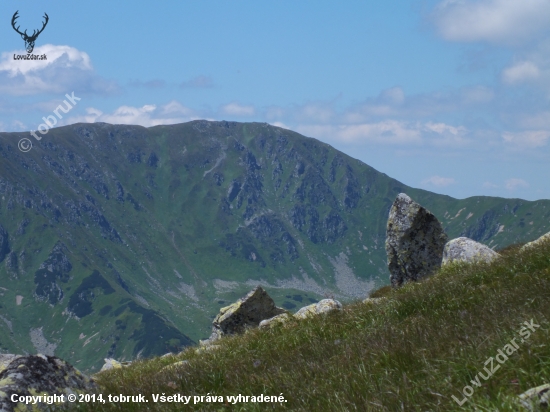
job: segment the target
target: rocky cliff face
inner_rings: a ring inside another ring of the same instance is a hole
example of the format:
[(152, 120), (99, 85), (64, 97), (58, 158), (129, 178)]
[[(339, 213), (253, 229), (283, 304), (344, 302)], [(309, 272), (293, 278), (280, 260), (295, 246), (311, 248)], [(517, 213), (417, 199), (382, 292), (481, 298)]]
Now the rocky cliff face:
[(208, 336), (210, 323), (218, 310), (260, 283), (284, 309), (295, 309), (300, 302), (312, 303), (329, 294), (341, 300), (364, 297), (372, 287), (388, 282), (384, 245), (389, 209), (397, 193), (405, 192), (436, 215), (451, 238), (463, 234), (492, 246), (531, 240), (550, 230), (550, 201), (531, 202), (482, 197), (459, 200), (408, 187), (321, 142), (268, 124), (195, 121), (183, 124), (148, 128), (105, 124), (79, 124), (53, 129), (27, 153), (18, 151), (17, 142), (27, 133), (0, 133), (0, 321), (0, 352), (35, 353), (38, 347), (55, 347), (55, 353), (84, 371), (99, 367), (106, 356), (122, 359), (166, 353)]

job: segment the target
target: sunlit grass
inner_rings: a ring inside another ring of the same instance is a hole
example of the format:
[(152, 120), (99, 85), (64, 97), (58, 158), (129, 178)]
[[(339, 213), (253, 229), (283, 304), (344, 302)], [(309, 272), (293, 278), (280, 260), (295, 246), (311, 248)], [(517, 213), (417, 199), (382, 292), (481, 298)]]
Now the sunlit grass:
[[(129, 367), (95, 375), (102, 394), (146, 394), (149, 403), (87, 405), (88, 410), (206, 410), (381, 411), (460, 411), (518, 411), (515, 396), (530, 388), (550, 381), (550, 327), (550, 242), (521, 253), (518, 245), (503, 250), (501, 258), (491, 264), (455, 264), (445, 267), (437, 274), (416, 284), (409, 284), (396, 291), (384, 288), (373, 293), (373, 297), (388, 297), (373, 303), (358, 302), (345, 306), (344, 310), (301, 321), (294, 320), (267, 330), (252, 330), (244, 335), (223, 339), (218, 350), (197, 354), (192, 347), (176, 356), (135, 362)], [(540, 326), (499, 369), (479, 387), (474, 387), (474, 394), (460, 407), (451, 397), (463, 399), (462, 389), (484, 368), (485, 361), (516, 336), (523, 323), (532, 319)], [(170, 394), (223, 396), (246, 395), (283, 395), (287, 403), (239, 403), (231, 406), (228, 402), (204, 403), (188, 406), (177, 403), (153, 403), (151, 394)], [(185, 359), (189, 361), (185, 366), (162, 370), (166, 366)]]

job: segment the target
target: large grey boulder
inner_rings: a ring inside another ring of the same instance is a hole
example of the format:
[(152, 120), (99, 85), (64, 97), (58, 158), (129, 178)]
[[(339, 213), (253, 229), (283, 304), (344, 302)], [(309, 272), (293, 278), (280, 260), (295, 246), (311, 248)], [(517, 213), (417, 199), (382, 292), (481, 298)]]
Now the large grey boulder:
[(50, 406), (45, 402), (40, 402), (34, 405), (26, 405), (20, 402), (16, 403), (11, 401), (13, 394), (17, 400), (22, 396), (55, 395), (64, 395), (63, 401), (67, 402), (67, 394), (92, 394), (98, 389), (93, 381), (62, 359), (52, 356), (38, 355), (22, 356), (14, 355), (0, 355), (0, 412), (8, 412), (40, 409), (43, 410)]
[(208, 340), (200, 341), (200, 345), (208, 345), (225, 335), (242, 334), (249, 328), (258, 327), (261, 321), (265, 319), (269, 319), (282, 313), (287, 312), (282, 308), (276, 307), (273, 300), (262, 287), (258, 286), (238, 301), (229, 306), (222, 308), (219, 313), (213, 321), (212, 334)]
[(402, 192), (396, 198), (391, 208), (387, 224), (386, 248), (391, 285), (397, 287), (409, 281), (416, 281), (432, 273), (441, 267), (443, 249), (448, 239), (441, 224), (433, 214)]
[(520, 251), (524, 251), (532, 247), (540, 244), (544, 242), (550, 242), (550, 232), (548, 232), (537, 239), (531, 242), (526, 243), (525, 245), (520, 248)]
[(448, 263), (461, 261), (464, 262), (486, 262), (488, 263), (500, 256), (499, 254), (488, 247), (484, 245), (466, 237), (459, 237), (448, 242), (444, 248), (442, 260), (442, 265), (448, 264)]
[(324, 299), (316, 303), (303, 307), (294, 314), (294, 318), (303, 319), (320, 314), (342, 309), (342, 305), (339, 301), (332, 299)]

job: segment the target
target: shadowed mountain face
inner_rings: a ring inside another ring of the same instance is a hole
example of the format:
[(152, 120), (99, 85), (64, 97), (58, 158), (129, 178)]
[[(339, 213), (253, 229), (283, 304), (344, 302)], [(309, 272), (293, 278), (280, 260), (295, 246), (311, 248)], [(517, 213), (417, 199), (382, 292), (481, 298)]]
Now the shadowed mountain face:
[(83, 370), (96, 370), (105, 356), (126, 359), (175, 351), (209, 335), (211, 321), (218, 311), (260, 283), (281, 307), (296, 309), (329, 294), (342, 300), (365, 297), (371, 288), (389, 283), (384, 244), (388, 212), (397, 193), (404, 192), (436, 215), (451, 238), (462, 235), (495, 247), (531, 240), (550, 230), (550, 202), (480, 197), (459, 200), (408, 187), (321, 142), (268, 124), (195, 121), (183, 124), (148, 128), (105, 124), (79, 124), (50, 130), (27, 154), (19, 151), (16, 143), (28, 133), (0, 133), (0, 352), (39, 352), (61, 356)]

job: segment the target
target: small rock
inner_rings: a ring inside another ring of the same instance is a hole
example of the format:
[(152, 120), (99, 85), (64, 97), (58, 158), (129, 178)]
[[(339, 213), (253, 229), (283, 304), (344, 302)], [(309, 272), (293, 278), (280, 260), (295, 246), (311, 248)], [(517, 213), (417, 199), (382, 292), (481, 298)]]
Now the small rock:
[(531, 242), (526, 243), (525, 245), (520, 248), (520, 251), (523, 251), (547, 241), (550, 241), (550, 232), (548, 232), (537, 239)]
[(387, 231), (385, 247), (388, 259), (391, 286), (398, 287), (407, 282), (416, 281), (431, 274), (440, 268), (443, 250), (448, 238), (443, 229), (442, 225), (434, 215), (426, 209), (414, 202), (407, 194), (401, 193), (396, 198), (391, 208), (387, 224)]
[(327, 313), (334, 310), (342, 310), (342, 304), (336, 300), (332, 299), (323, 299), (317, 303), (306, 306), (297, 311), (294, 315), (294, 317), (300, 319), (304, 319), (316, 315), (323, 313)]
[(258, 327), (262, 320), (271, 318), (285, 312), (285, 310), (276, 306), (273, 300), (264, 289), (259, 286), (238, 301), (229, 306), (222, 308), (212, 323), (212, 334), (209, 339), (200, 341), (199, 344), (202, 346), (210, 345), (221, 337), (225, 335), (241, 334), (250, 328)]
[(484, 245), (466, 237), (459, 237), (448, 242), (445, 246), (442, 259), (442, 265), (457, 261), (472, 262), (481, 261), (489, 263), (501, 255), (499, 254), (488, 247)]
[(96, 391), (97, 387), (94, 381), (60, 358), (39, 354), (26, 356), (8, 355), (0, 355), (0, 363), (4, 366), (0, 373), (0, 411), (4, 412), (23, 411), (29, 411), (39, 409), (43, 410), (51, 406), (46, 403), (39, 403), (35, 405), (26, 405), (22, 403), (13, 404), (10, 397), (15, 394), (19, 396), (43, 395), (80, 394), (90, 394)]
[(11, 362), (17, 358), (22, 357), (21, 355), (7, 354), (0, 354), (0, 372), (7, 368), (7, 367)]
[(290, 317), (288, 313), (283, 313), (268, 319), (262, 320), (259, 325), (259, 328), (265, 328), (274, 326), (275, 324), (284, 323), (290, 319)]
[(540, 409), (547, 409), (550, 403), (550, 384), (546, 384), (530, 389), (519, 396), (520, 404), (530, 411), (536, 411)]
[(100, 370), (100, 372), (112, 369), (118, 369), (131, 364), (131, 362), (121, 362), (111, 358), (106, 358), (104, 359), (105, 363), (104, 364)]

